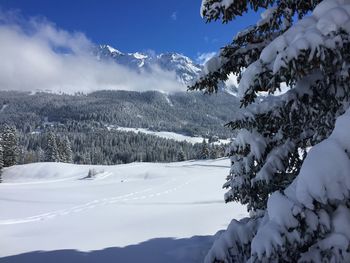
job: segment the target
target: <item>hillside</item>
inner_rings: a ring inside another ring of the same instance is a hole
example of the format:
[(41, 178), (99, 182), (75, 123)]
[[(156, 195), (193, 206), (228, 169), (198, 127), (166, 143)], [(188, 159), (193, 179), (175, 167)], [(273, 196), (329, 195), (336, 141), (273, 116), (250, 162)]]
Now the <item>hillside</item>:
[(37, 93), (33, 94), (22, 92), (12, 92), (0, 91), (0, 107), (3, 107), (0, 114), (0, 124), (4, 122), (15, 125), (17, 129), (34, 131), (45, 123), (57, 123), (66, 124), (70, 122), (76, 122), (82, 124), (91, 124), (95, 123), (136, 128), (147, 128), (157, 131), (170, 131), (192, 136), (199, 135), (203, 136), (216, 135), (222, 138), (230, 137), (230, 130), (224, 127), (239, 108), (239, 101), (236, 97), (224, 92), (209, 96), (197, 92), (166, 94), (155, 91), (142, 92), (126, 91), (101, 91), (83, 95), (63, 95), (47, 93)]

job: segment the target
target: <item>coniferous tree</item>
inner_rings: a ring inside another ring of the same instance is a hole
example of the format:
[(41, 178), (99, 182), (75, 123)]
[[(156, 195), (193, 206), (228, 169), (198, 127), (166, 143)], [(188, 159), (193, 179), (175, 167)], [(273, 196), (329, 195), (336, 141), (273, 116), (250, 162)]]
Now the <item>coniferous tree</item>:
[(3, 161), (3, 155), (2, 140), (0, 136), (0, 184), (2, 181), (2, 172), (4, 164)]
[[(177, 157), (178, 149), (183, 149), (185, 155), (185, 159), (200, 159), (201, 143), (192, 144), (187, 142), (181, 142), (140, 133), (136, 134), (132, 132), (109, 131), (104, 128), (96, 128), (90, 123), (84, 124), (83, 129), (77, 124), (66, 123), (66, 124), (53, 125), (48, 128), (56, 135), (56, 145), (58, 143), (59, 161), (65, 162), (66, 154), (62, 154), (65, 150), (64, 143), (65, 137), (70, 138), (72, 155), (74, 163), (87, 164), (96, 164), (109, 165), (139, 161), (160, 162), (168, 162), (177, 161)], [(36, 162), (42, 162), (46, 160), (46, 154), (48, 131), (43, 130), (43, 132), (35, 132), (25, 133), (21, 128), (17, 133), (19, 137), (19, 153), (18, 163), (22, 164)], [(224, 154), (220, 148), (220, 157)], [(140, 149), (135, 152), (135, 148)]]
[(62, 137), (64, 138), (57, 138), (56, 136), (56, 142), (58, 151), (59, 159), (60, 162), (71, 163), (72, 163), (72, 154), (71, 145), (69, 140), (67, 136)]
[(55, 136), (56, 143), (57, 147), (58, 158), (58, 162), (65, 162), (65, 158), (64, 145), (62, 140), (63, 139), (57, 136)]
[(63, 141), (64, 149), (65, 162), (68, 163), (72, 163), (73, 161), (73, 155), (71, 147), (71, 144), (67, 136), (65, 136)]
[(211, 144), (210, 147), (210, 159), (216, 159), (220, 157), (219, 152), (218, 146), (217, 148), (214, 144)]
[[(345, 142), (334, 139), (324, 141), (331, 133), (337, 118), (346, 111), (350, 102), (350, 31), (348, 1), (324, 0), (308, 0), (304, 1), (274, 0), (265, 1), (255, 0), (237, 1), (203, 0), (201, 12), (206, 21), (221, 19), (226, 23), (247, 12), (250, 8), (256, 11), (260, 8), (266, 9), (257, 24), (237, 34), (231, 43), (222, 49), (218, 56), (208, 61), (205, 67), (206, 75), (202, 76), (190, 89), (198, 89), (210, 93), (217, 91), (222, 82), (235, 75), (238, 79), (242, 110), (228, 125), (238, 133), (230, 148), (231, 170), (224, 187), (229, 190), (225, 196), (226, 202), (238, 201), (246, 205), (251, 214), (250, 218), (239, 222), (234, 220), (226, 231), (213, 246), (206, 259), (207, 262), (312, 262), (349, 262), (350, 236), (340, 231), (333, 219), (340, 220), (350, 214), (349, 207), (350, 184), (344, 191), (342, 183), (337, 185), (337, 180), (329, 179), (328, 185), (315, 184), (315, 180), (308, 180), (317, 170), (319, 164), (301, 165), (315, 157), (306, 157), (306, 148), (316, 145), (326, 145), (336, 141), (343, 158), (343, 170), (349, 160), (344, 157), (349, 150)], [(285, 94), (256, 99), (262, 92), (274, 93), (284, 86), (290, 89)], [(327, 176), (337, 178), (340, 170), (328, 168)], [(336, 243), (336, 234), (342, 240)], [(343, 122), (342, 129), (349, 128)], [(336, 129), (333, 133), (342, 133)], [(336, 158), (330, 159), (336, 164)], [(342, 131), (344, 136), (348, 131)], [(240, 233), (245, 233), (243, 239)], [(328, 165), (333, 167), (329, 160)]]
[(60, 157), (58, 148), (55, 134), (54, 133), (50, 131), (47, 135), (46, 138), (45, 157), (45, 161), (48, 162), (58, 162), (60, 161)]
[(3, 157), (3, 161), (4, 167), (8, 167), (16, 164), (17, 162), (18, 154), (18, 145), (17, 138), (16, 129), (7, 125), (5, 125), (2, 130), (2, 139)]
[(209, 159), (210, 154), (209, 152), (209, 148), (207, 143), (205, 139), (203, 139), (203, 141), (201, 145), (201, 150), (199, 155), (200, 159)]
[(40, 146), (35, 152), (36, 158), (36, 162), (41, 162), (45, 161), (45, 152)]
[(182, 162), (180, 161), (185, 161), (186, 159), (185, 153), (184, 153), (183, 149), (180, 149), (180, 150), (177, 155), (177, 161)]

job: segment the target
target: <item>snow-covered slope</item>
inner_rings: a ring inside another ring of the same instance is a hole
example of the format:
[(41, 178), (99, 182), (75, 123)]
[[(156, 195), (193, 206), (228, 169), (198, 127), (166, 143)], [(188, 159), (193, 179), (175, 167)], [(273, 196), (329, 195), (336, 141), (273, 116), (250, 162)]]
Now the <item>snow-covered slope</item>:
[[(142, 262), (201, 262), (213, 241), (211, 237), (192, 237), (196, 235), (212, 235), (219, 229), (225, 228), (233, 217), (238, 219), (246, 216), (245, 208), (237, 204), (225, 205), (223, 201), (222, 181), (228, 172), (230, 163), (227, 158), (211, 161), (189, 161), (169, 164), (141, 163), (113, 166), (83, 166), (54, 163), (38, 163), (7, 168), (3, 174), (4, 183), (0, 184), (0, 262), (95, 262), (91, 259), (98, 254), (99, 262), (139, 262), (142, 258)], [(92, 167), (98, 174), (92, 178), (86, 178)], [(33, 252), (42, 250), (51, 252)], [(76, 251), (91, 251), (85, 253)]]
[(176, 53), (167, 53), (163, 54), (157, 55), (156, 62), (162, 69), (176, 72), (176, 73), (178, 80), (179, 80), (185, 84), (188, 84), (194, 81), (198, 77), (202, 70), (201, 66), (195, 63), (189, 58), (183, 55)]
[[(202, 143), (204, 138), (202, 137), (192, 137), (177, 133), (164, 131), (152, 131), (148, 129), (141, 128), (137, 128), (121, 127), (108, 126), (107, 128), (110, 130), (114, 130), (130, 132), (129, 131), (136, 133), (141, 133), (153, 135), (163, 138), (167, 139), (171, 139), (177, 141), (185, 141), (193, 144), (198, 143)], [(229, 139), (220, 139), (213, 144), (228, 144), (232, 141)]]

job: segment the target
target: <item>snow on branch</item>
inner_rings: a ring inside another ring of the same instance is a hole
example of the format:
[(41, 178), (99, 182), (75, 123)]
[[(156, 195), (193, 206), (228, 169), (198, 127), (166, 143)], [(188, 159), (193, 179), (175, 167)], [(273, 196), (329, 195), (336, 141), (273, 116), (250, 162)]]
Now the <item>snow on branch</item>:
[[(327, 66), (337, 66), (341, 69), (348, 68), (348, 66), (341, 63), (344, 59), (341, 54), (342, 49), (348, 49), (350, 45), (350, 40), (348, 35), (350, 32), (350, 10), (346, 1), (324, 1), (316, 7), (311, 16), (306, 17), (297, 22), (296, 24), (274, 40), (265, 48), (262, 51), (259, 59), (248, 67), (244, 73), (240, 82), (239, 87), (240, 97), (246, 97), (249, 101), (249, 97), (254, 98), (253, 93), (266, 90), (274, 90), (282, 82), (286, 82), (291, 85), (297, 80), (310, 73), (318, 64), (320, 69), (327, 73)], [(300, 61), (304, 61), (303, 70), (298, 67)], [(331, 57), (335, 57), (334, 61), (330, 61)]]
[[(299, 248), (316, 242), (303, 257), (304, 259), (313, 257), (321, 259), (320, 250), (330, 250), (331, 258), (337, 262), (350, 260), (350, 254), (348, 250), (350, 240), (350, 209), (341, 203), (346, 204), (350, 197), (350, 161), (348, 153), (350, 149), (350, 110), (337, 119), (335, 128), (329, 138), (312, 148), (306, 158), (296, 179), (283, 193), (275, 192), (268, 198), (267, 214), (269, 221), (258, 230), (252, 242), (252, 255), (260, 259), (264, 257), (275, 259), (282, 255), (286, 244), (294, 244)], [(323, 232), (323, 238), (318, 240), (316, 236)], [(335, 210), (329, 204), (339, 204)], [(307, 226), (301, 228), (304, 222)]]

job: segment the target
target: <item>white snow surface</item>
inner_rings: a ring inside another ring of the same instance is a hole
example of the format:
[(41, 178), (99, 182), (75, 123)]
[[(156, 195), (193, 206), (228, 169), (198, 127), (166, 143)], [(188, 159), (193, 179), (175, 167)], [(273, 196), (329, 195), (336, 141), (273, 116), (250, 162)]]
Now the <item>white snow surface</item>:
[[(96, 166), (55, 163), (38, 163), (14, 166), (4, 170), (3, 181), (0, 185), (0, 262), (95, 262), (87, 260), (97, 256), (99, 262), (202, 262), (213, 241), (213, 237), (203, 235), (212, 235), (219, 229), (225, 228), (232, 218), (238, 219), (247, 216), (245, 207), (238, 204), (224, 204), (223, 199), (222, 181), (229, 171), (230, 162), (227, 158), (215, 160), (190, 161), (175, 163), (135, 163), (113, 166)], [(97, 173), (94, 178), (87, 178), (88, 171), (93, 168)]]
[(106, 48), (110, 51), (108, 52), (119, 54), (123, 54), (123, 53), (109, 45), (106, 45)]
[[(109, 126), (106, 128), (110, 129), (114, 129), (120, 131), (132, 132), (137, 133), (142, 133), (156, 136), (167, 139), (171, 139), (177, 141), (185, 141), (189, 143), (195, 144), (196, 143), (202, 143), (204, 138), (202, 137), (192, 137), (177, 133), (165, 131), (153, 131), (143, 128), (137, 128), (121, 127), (117, 127)], [(214, 143), (219, 145), (222, 144), (227, 144), (231, 143), (231, 139), (218, 139), (220, 140)]]
[(139, 59), (143, 60), (141, 59), (146, 59), (148, 56), (139, 52), (136, 52), (132, 54), (135, 58)]

